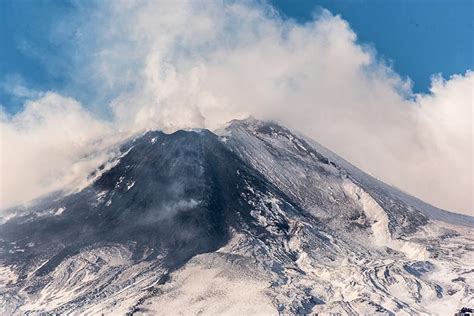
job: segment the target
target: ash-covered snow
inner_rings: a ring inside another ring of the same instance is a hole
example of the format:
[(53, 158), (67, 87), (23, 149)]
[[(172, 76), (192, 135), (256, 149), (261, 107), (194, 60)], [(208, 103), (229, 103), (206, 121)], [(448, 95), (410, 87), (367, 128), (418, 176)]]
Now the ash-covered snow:
[(474, 305), (474, 219), (437, 209), (369, 176), (315, 142), (276, 124), (250, 119), (232, 122), (217, 135), (205, 130), (179, 131), (169, 135), (153, 131), (124, 145), (121, 154), (83, 190), (60, 199), (33, 207), (27, 215), (8, 217), (0, 227), (0, 315), (53, 313), (65, 314), (230, 315), (291, 315), (295, 314), (388, 315), (451, 315), (461, 307)]

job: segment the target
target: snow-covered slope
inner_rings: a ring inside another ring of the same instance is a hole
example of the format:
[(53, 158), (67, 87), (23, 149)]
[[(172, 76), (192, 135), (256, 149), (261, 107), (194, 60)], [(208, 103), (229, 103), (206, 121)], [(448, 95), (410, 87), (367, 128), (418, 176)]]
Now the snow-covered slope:
[(214, 133), (207, 131), (181, 131), (171, 134), (152, 132), (123, 145), (120, 158), (110, 170), (99, 170), (97, 180), (79, 193), (43, 201), (21, 215), (9, 219), (0, 226), (0, 314), (46, 313), (187, 315), (191, 314), (230, 315), (320, 314), (339, 313), (344, 315), (367, 314), (451, 314), (462, 306), (474, 306), (473, 218), (439, 210), (369, 176), (313, 141), (276, 124), (249, 119), (231, 122), (227, 128)]

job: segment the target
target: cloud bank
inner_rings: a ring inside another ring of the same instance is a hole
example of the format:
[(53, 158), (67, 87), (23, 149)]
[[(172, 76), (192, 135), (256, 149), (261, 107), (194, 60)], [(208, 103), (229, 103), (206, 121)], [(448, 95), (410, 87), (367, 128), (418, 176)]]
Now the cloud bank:
[(74, 50), (75, 62), (71, 67), (71, 90), (86, 86), (94, 90), (99, 100), (111, 95), (106, 105), (110, 117), (105, 120), (92, 113), (104, 111), (54, 92), (45, 92), (26, 103), (23, 111), (11, 117), (3, 114), (1, 121), (1, 165), (0, 206), (10, 206), (73, 183), (110, 154), (103, 153), (110, 135), (128, 135), (150, 129), (175, 130), (180, 128), (197, 127), (215, 129), (232, 119), (252, 115), (258, 118), (276, 120), (289, 127), (298, 129), (373, 175), (441, 208), (469, 214), (473, 213), (473, 117), (472, 96), (474, 76), (471, 71), (445, 79), (438, 75), (433, 76), (431, 92), (422, 96), (412, 93), (410, 80), (402, 78), (378, 57), (374, 48), (357, 43), (357, 36), (345, 20), (326, 11), (319, 12), (311, 22), (303, 24), (281, 18), (269, 5), (251, 2), (161, 2), (156, 1), (118, 2), (103, 2), (94, 8), (93, 14), (78, 19)]

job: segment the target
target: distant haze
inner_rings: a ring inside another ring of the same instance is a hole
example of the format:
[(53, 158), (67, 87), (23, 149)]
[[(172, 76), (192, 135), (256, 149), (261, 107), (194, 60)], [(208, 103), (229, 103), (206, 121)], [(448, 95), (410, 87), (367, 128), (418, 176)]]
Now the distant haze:
[[(75, 16), (74, 25), (60, 24), (57, 28), (77, 27), (75, 46), (71, 51), (74, 69), (70, 86), (79, 88), (84, 82), (95, 87), (98, 98), (113, 95), (113, 100), (99, 109), (53, 91), (31, 91), (19, 81), (8, 82), (7, 89), (28, 98), (23, 111), (12, 116), (0, 111), (0, 204), (2, 208), (25, 202), (48, 192), (75, 185), (100, 163), (111, 157), (109, 146), (128, 136), (150, 129), (174, 130), (191, 127), (218, 128), (231, 119), (242, 118), (252, 115), (258, 118), (275, 120), (290, 128), (299, 130), (378, 178), (441, 208), (472, 215), (474, 209), (473, 186), (473, 100), (474, 76), (470, 70), (447, 79), (433, 74), (431, 93), (424, 95), (412, 94), (410, 78), (402, 78), (372, 49), (357, 42), (357, 37), (347, 22), (327, 11), (315, 16), (314, 21), (302, 25), (282, 18), (269, 6), (246, 1), (242, 4), (214, 2), (140, 2), (115, 1), (103, 3), (94, 9), (94, 13)], [(94, 113), (111, 113), (107, 118)], [(59, 41), (63, 33), (59, 32), (54, 35)]]

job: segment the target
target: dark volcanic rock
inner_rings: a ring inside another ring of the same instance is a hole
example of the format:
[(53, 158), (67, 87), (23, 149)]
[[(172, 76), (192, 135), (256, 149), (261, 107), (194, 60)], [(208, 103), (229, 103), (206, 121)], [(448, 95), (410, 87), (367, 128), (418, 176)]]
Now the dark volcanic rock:
[[(177, 268), (196, 254), (214, 251), (228, 242), (230, 228), (237, 230), (245, 229), (262, 236), (268, 232), (255, 224), (250, 212), (252, 208), (248, 201), (248, 183), (262, 192), (270, 192), (285, 199), (284, 195), (222, 144), (217, 136), (206, 130), (196, 131), (179, 131), (169, 135), (159, 132), (152, 132), (123, 146), (122, 151), (126, 153), (116, 166), (102, 174), (99, 179), (83, 191), (47, 205), (43, 205), (38, 211), (65, 209), (61, 215), (39, 217), (32, 215), (16, 218), (3, 225), (0, 236), (4, 243), (2, 259), (10, 264), (26, 265), (37, 256), (54, 255), (36, 273), (41, 276), (55, 268), (65, 257), (76, 254), (84, 248), (117, 243), (129, 245), (133, 249), (135, 260), (151, 260), (165, 255), (167, 266), (172, 269)], [(27, 251), (13, 252), (12, 241), (14, 246)], [(289, 201), (286, 205), (290, 213), (293, 207)], [(279, 228), (284, 231), (289, 228), (283, 223)]]

